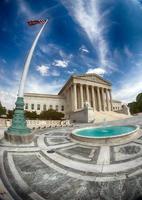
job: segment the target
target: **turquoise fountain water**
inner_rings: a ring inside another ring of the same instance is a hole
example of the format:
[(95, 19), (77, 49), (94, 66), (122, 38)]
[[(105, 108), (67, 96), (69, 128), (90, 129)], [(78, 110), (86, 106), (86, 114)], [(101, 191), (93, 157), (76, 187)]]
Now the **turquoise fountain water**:
[(132, 133), (136, 131), (138, 127), (136, 126), (107, 126), (109, 127), (104, 126), (102, 127), (95, 128), (91, 127), (93, 128), (89, 128), (79, 129), (74, 131), (73, 134), (77, 136), (89, 138), (108, 138), (117, 137), (125, 135)]

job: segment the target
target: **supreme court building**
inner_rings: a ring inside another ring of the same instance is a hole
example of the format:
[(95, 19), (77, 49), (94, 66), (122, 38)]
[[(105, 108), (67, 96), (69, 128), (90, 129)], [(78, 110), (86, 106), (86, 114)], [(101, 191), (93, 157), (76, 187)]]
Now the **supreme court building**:
[[(85, 103), (87, 102), (90, 107), (92, 107), (94, 112), (96, 111), (100, 112), (100, 111), (104, 112), (113, 111), (113, 102), (111, 92), (111, 83), (108, 81), (103, 79), (103, 78), (96, 74), (92, 73), (93, 74), (75, 75), (71, 76), (70, 78), (65, 84), (62, 88), (57, 95), (41, 94), (30, 93), (26, 93), (24, 94), (25, 104), (25, 110), (31, 111), (35, 111), (39, 114), (41, 111), (50, 109), (54, 109), (60, 112), (66, 113), (65, 114), (65, 116), (69, 116), (71, 112), (72, 113), (75, 112), (84, 108)], [(121, 106), (121, 101), (120, 104)]]

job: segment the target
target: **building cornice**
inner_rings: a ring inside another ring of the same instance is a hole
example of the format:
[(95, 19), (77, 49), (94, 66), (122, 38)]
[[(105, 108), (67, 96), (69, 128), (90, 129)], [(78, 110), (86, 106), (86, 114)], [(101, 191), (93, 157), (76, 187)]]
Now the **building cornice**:
[(64, 90), (67, 86), (68, 84), (69, 86), (69, 83), (74, 79), (72, 78), (76, 76), (72, 75), (64, 85), (59, 92), (58, 95), (61, 95)]
[(115, 103), (123, 103), (121, 101), (112, 99), (112, 102)]
[(51, 98), (64, 99), (62, 96), (58, 95), (49, 94), (45, 94), (31, 93), (24, 93), (24, 97), (38, 97), (47, 98)]

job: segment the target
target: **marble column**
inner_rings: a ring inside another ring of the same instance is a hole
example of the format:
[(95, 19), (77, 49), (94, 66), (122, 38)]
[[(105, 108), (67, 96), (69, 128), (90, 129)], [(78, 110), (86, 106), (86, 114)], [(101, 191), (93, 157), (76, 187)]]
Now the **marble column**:
[(97, 87), (97, 94), (98, 106), (98, 110), (101, 111), (101, 102), (100, 93), (100, 89), (101, 88)]
[(84, 85), (80, 84), (80, 94), (81, 104), (81, 108), (85, 107), (84, 106), (83, 95), (83, 86)]
[(110, 101), (110, 105), (111, 111), (113, 110), (112, 99), (111, 90), (109, 90)]
[(90, 102), (89, 91), (89, 87), (90, 86), (86, 85), (86, 91), (87, 101), (89, 104), (90, 106)]
[(72, 100), (73, 106), (73, 111), (77, 110), (77, 90), (75, 82), (73, 85), (73, 95), (71, 96), (73, 96)]
[(70, 98), (70, 89), (69, 87), (66, 91), (67, 104), (67, 112), (71, 111), (70, 110), (70, 100), (69, 102)]
[(101, 88), (102, 100), (102, 108), (104, 112), (105, 110), (105, 103), (104, 92), (104, 88)]
[(95, 107), (95, 99), (94, 86), (91, 86), (92, 97), (93, 107), (94, 112), (96, 110)]
[(110, 111), (110, 105), (108, 93), (109, 92), (107, 88), (106, 90), (106, 100), (107, 110)]

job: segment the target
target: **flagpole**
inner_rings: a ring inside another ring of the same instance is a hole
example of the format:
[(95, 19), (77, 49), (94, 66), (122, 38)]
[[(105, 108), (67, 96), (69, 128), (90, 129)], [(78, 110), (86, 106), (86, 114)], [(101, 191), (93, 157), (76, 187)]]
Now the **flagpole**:
[(35, 47), (36, 47), (38, 40), (44, 28), (48, 21), (49, 20), (46, 20), (36, 37), (33, 43), (26, 60), (23, 71), (20, 83), (17, 100), (16, 101), (16, 106), (14, 112), (11, 126), (4, 132), (4, 138), (8, 141), (15, 144), (22, 144), (31, 143), (33, 139), (34, 136), (30, 129), (27, 126), (27, 124), (24, 113), (24, 97), (23, 99), (24, 93), (24, 88), (31, 61)]
[(27, 77), (27, 76), (29, 69), (29, 68), (33, 54), (34, 51), (40, 36), (44, 28), (48, 21), (47, 19), (46, 21), (41, 28), (35, 39), (36, 40), (34, 40), (28, 55), (25, 63), (24, 68), (21, 79), (19, 87), (18, 96), (19, 97), (23, 97), (24, 95), (24, 88)]

